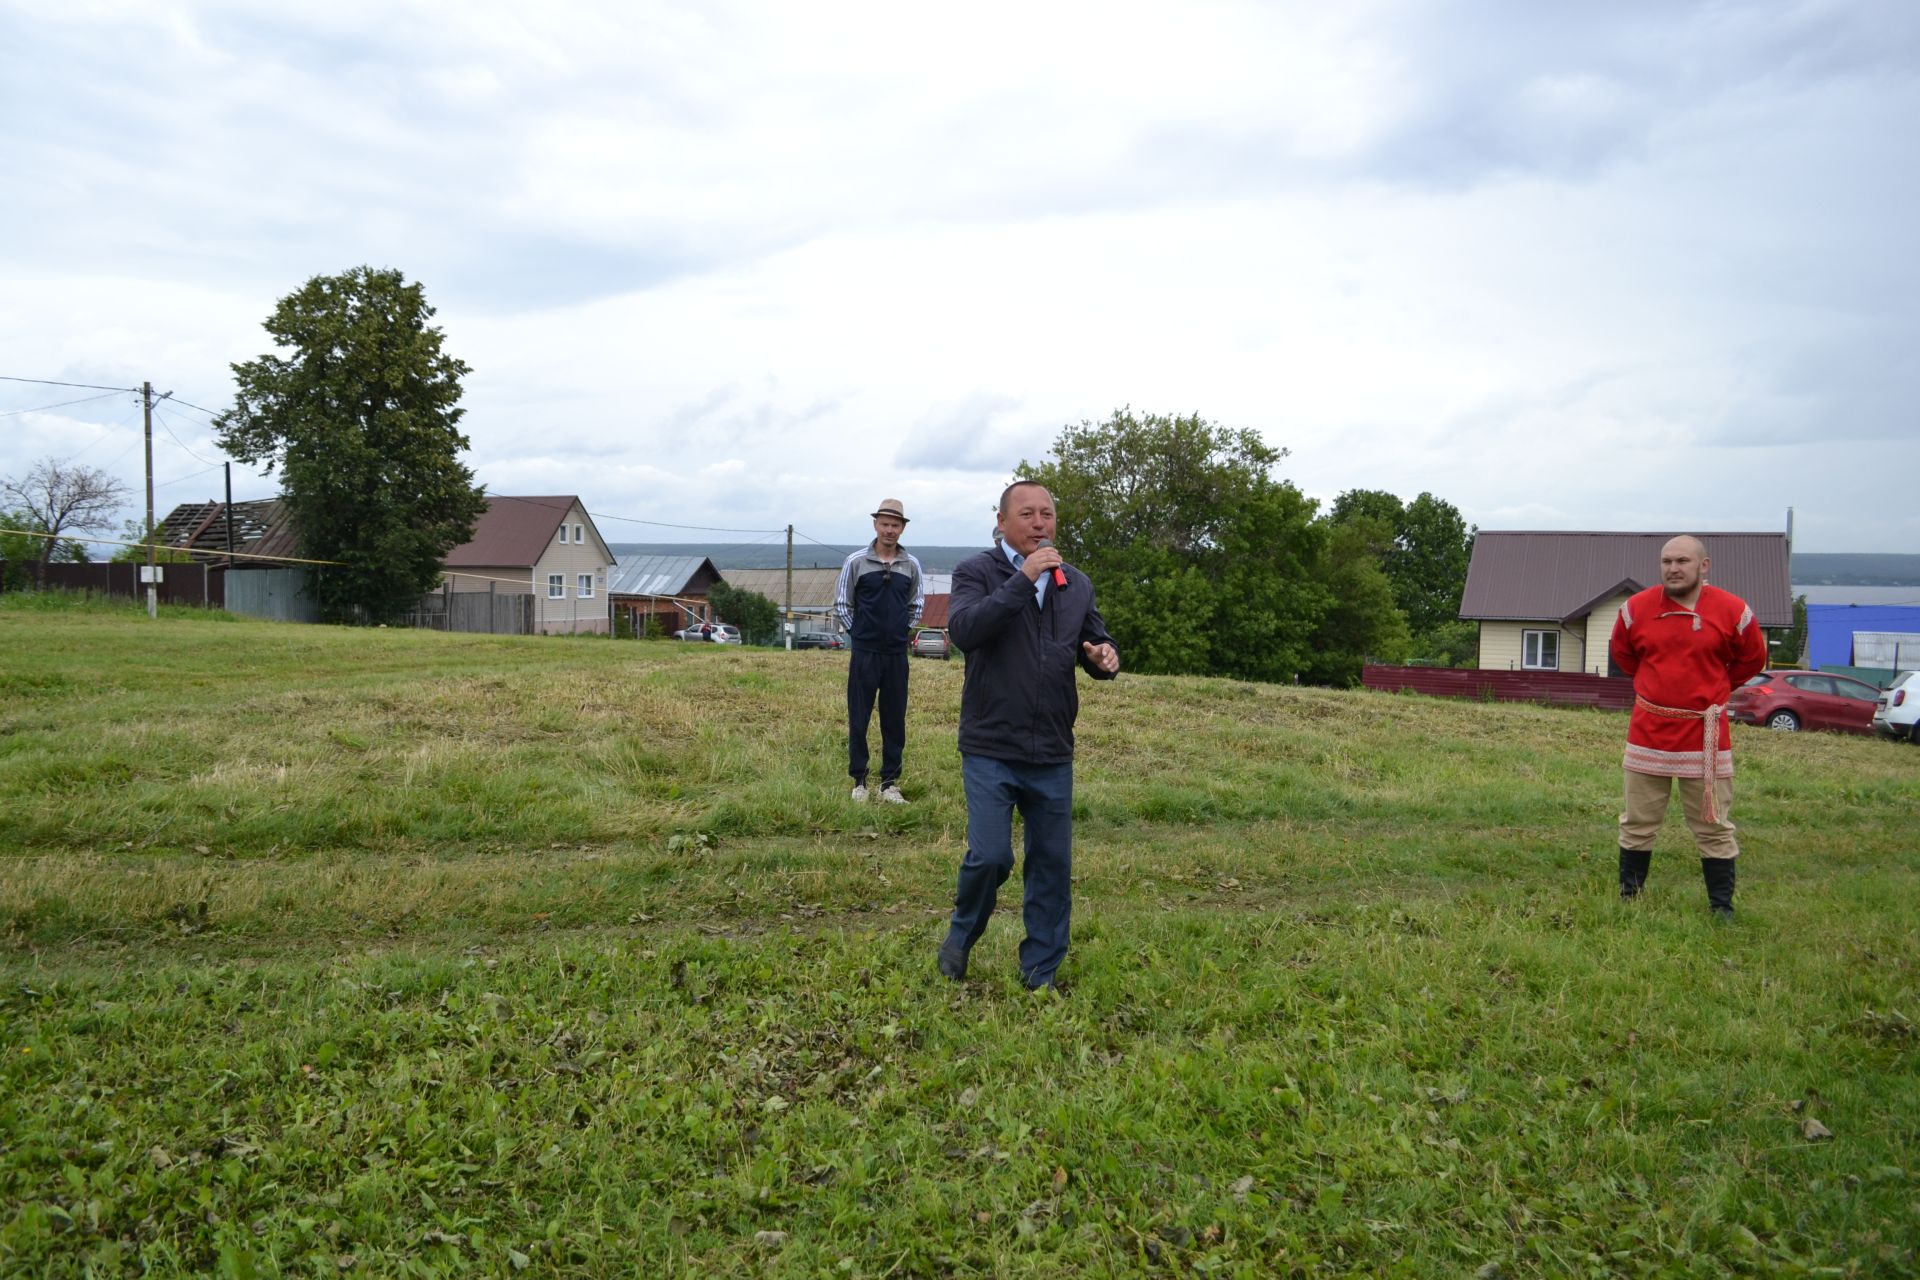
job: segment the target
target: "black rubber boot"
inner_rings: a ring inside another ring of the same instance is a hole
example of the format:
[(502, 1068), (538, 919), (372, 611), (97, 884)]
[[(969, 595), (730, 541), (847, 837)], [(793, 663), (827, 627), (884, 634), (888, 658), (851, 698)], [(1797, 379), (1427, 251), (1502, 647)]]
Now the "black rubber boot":
[(1624, 900), (1636, 897), (1644, 886), (1650, 872), (1651, 850), (1631, 850), (1621, 846), (1619, 853), (1619, 873), (1620, 895)]
[(1711, 911), (1716, 919), (1729, 922), (1734, 916), (1733, 900), (1736, 877), (1735, 859), (1702, 858), (1702, 870)]

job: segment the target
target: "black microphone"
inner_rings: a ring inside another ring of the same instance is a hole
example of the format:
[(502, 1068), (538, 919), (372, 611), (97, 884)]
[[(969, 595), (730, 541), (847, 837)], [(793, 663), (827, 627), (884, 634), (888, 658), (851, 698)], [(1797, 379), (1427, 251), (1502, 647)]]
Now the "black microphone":
[[(1064, 588), (1069, 584), (1061, 566), (1055, 566), (1052, 571), (1054, 585), (1059, 588)], [(1053, 541), (1042, 537), (1036, 544), (1036, 550), (1053, 547)]]

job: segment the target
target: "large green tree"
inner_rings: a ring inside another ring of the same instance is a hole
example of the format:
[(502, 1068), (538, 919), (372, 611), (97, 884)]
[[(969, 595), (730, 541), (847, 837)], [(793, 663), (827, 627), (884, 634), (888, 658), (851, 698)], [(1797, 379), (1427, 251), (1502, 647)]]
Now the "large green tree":
[[(1362, 526), (1377, 549), (1377, 560), (1392, 587), (1394, 601), (1406, 618), (1415, 651), (1431, 659), (1444, 659), (1458, 649), (1462, 630), (1457, 619), (1474, 533), (1453, 505), (1425, 491), (1410, 503), (1404, 503), (1394, 494), (1379, 490), (1350, 490), (1338, 495), (1327, 516), (1333, 524)], [(1387, 533), (1385, 540), (1378, 537), (1382, 527)]]
[(238, 388), (235, 406), (215, 420), (220, 445), (240, 460), (281, 470), (284, 493), (308, 557), (340, 562), (316, 574), (316, 593), (323, 616), (336, 621), (393, 619), (438, 581), (446, 552), (468, 539), (486, 501), (460, 457), (470, 442), (459, 430), (461, 381), (470, 368), (443, 350), (443, 335), (419, 285), (407, 282), (399, 271), (360, 267), (335, 276), (317, 276), (280, 302), (264, 326), (279, 350), (233, 368)]
[(1330, 603), (1314, 631), (1311, 656), (1300, 675), (1308, 683), (1341, 686), (1358, 685), (1365, 661), (1397, 663), (1407, 659), (1413, 645), (1404, 614), (1396, 604), (1393, 586), (1380, 564), (1380, 544), (1391, 540), (1391, 531), (1384, 522), (1366, 516), (1342, 521), (1326, 520), (1326, 534), (1316, 568), (1316, 580), (1329, 591)]
[(1021, 464), (1020, 475), (1048, 486), (1059, 514), (1057, 541), (1068, 558), (1091, 575), (1099, 592), (1101, 609), (1131, 671), (1214, 675), (1290, 682), (1313, 662), (1316, 633), (1333, 600), (1315, 573), (1325, 539), (1311, 500), (1272, 473), (1287, 453), (1268, 445), (1254, 431), (1216, 426), (1195, 415), (1137, 414), (1123, 407), (1104, 422), (1066, 427), (1055, 441), (1050, 460)]
[(722, 581), (714, 583), (709, 592), (709, 599), (717, 619), (741, 628), (743, 642), (751, 644), (771, 644), (779, 636), (779, 607), (774, 601), (760, 593), (734, 587)]

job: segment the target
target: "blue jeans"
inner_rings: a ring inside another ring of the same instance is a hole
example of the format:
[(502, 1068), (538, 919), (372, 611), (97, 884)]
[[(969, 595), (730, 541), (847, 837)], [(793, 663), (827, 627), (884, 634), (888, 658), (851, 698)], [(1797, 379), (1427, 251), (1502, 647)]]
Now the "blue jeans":
[(1052, 981), (1069, 945), (1071, 903), (1072, 763), (1029, 765), (976, 755), (962, 755), (966, 799), (968, 849), (960, 870), (948, 943), (969, 951), (982, 935), (996, 904), (997, 892), (1012, 871), (1012, 815), (1016, 809), (1025, 823), (1023, 916), (1027, 934), (1018, 951), (1022, 975), (1029, 987)]

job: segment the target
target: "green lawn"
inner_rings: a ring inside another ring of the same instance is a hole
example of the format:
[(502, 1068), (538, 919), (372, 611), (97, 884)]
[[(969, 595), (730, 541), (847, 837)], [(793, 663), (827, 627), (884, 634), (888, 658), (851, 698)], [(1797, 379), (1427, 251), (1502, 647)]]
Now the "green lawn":
[(961, 663), (913, 662), (906, 808), (851, 805), (844, 775), (844, 654), (286, 626), (0, 596), (0, 1275), (1505, 1276), (1911, 1276), (1920, 1265), (1920, 748), (1876, 740), (1739, 730), (1740, 919), (1715, 927), (1676, 805), (1641, 903), (1614, 897), (1621, 714), (1131, 675), (1082, 690), (1075, 939), (1063, 999), (1028, 996), (1018, 982), (1018, 880), (960, 989), (932, 971), (965, 830), (955, 737)]

